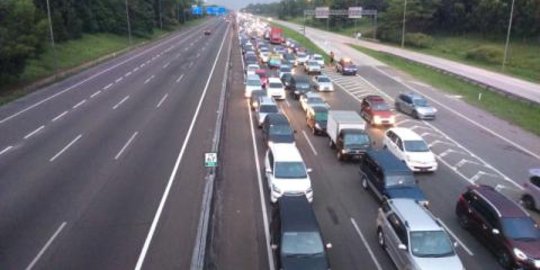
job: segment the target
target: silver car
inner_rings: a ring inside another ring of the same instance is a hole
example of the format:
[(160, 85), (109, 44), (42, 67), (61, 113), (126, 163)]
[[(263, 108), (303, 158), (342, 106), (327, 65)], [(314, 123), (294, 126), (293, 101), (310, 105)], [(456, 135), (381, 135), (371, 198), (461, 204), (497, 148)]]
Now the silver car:
[(529, 209), (534, 210), (540, 210), (540, 168), (538, 168), (529, 170), (530, 176), (529, 181), (524, 183), (525, 190), (522, 196), (520, 201), (523, 206)]
[(261, 127), (267, 115), (271, 113), (278, 113), (279, 109), (273, 98), (264, 96), (259, 98), (259, 104), (256, 108), (256, 114), (258, 122), (258, 126)]
[(437, 111), (437, 109), (429, 105), (426, 99), (422, 96), (418, 94), (414, 93), (402, 93), (396, 98), (395, 102), (395, 106), (396, 110), (400, 111), (406, 114), (408, 114), (418, 119), (435, 119)]
[(428, 210), (417, 202), (411, 199), (400, 199), (386, 200), (379, 212), (377, 219), (377, 235), (378, 241), (382, 248), (386, 250), (392, 260), (398, 269), (427, 269), (448, 270), (452, 269), (461, 270), (464, 268), (455, 250), (456, 244), (452, 242), (448, 234), (441, 225), (439, 219), (434, 217)]

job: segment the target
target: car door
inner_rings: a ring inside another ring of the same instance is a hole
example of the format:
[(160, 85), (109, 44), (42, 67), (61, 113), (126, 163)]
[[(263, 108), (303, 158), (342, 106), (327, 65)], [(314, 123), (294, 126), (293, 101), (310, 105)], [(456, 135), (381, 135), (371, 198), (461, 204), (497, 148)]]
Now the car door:
[(272, 192), (271, 188), (272, 184), (273, 168), (273, 155), (270, 149), (269, 149), (266, 154), (265, 161), (265, 173), (270, 190), (270, 192)]
[(479, 197), (473, 194), (472, 199), (470, 203), (469, 216), (469, 221), (471, 225), (471, 229), (477, 234), (475, 235), (483, 240), (481, 241), (486, 241), (491, 242), (491, 236), (492, 234), (487, 222), (486, 216), (489, 215), (489, 206)]
[(402, 244), (408, 247), (407, 233), (404, 225), (397, 216), (396, 214), (392, 213), (387, 216), (387, 223), (386, 223), (388, 227), (385, 234), (387, 250), (394, 263), (398, 269), (405, 269), (407, 262), (407, 250), (403, 250), (399, 249), (399, 245)]
[(535, 207), (538, 209), (540, 209), (540, 177), (534, 176), (530, 178), (529, 188), (530, 192), (534, 199), (535, 204), (536, 203)]
[(410, 114), (414, 111), (414, 108), (411, 97), (409, 96), (404, 96), (404, 101), (405, 107), (404, 105), (405, 113)]

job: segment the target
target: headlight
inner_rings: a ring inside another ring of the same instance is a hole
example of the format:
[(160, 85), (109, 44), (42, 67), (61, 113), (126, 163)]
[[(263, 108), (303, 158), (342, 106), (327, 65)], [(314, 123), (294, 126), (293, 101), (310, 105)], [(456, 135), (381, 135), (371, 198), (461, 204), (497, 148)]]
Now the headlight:
[(520, 250), (521, 249), (515, 248), (513, 250), (514, 255), (520, 260), (525, 261), (523, 260), (527, 260), (527, 255)]
[(346, 149), (342, 149), (341, 152), (342, 154), (346, 154), (347, 152), (347, 150)]
[(375, 124), (380, 124), (381, 122), (381, 117), (376, 115), (377, 116), (374, 116), (373, 120)]
[(395, 122), (395, 117), (396, 116), (392, 115), (389, 120), (391, 124), (394, 124)]
[(282, 191), (274, 184), (272, 184), (272, 190), (276, 192), (277, 193), (282, 193)]

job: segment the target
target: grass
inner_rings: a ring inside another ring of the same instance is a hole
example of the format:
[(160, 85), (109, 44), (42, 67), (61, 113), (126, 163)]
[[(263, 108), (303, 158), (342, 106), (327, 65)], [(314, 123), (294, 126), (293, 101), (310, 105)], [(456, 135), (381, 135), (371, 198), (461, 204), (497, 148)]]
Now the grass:
[[(418, 64), (403, 59), (398, 57), (357, 46), (352, 46), (356, 49), (372, 57), (393, 67), (409, 74), (419, 81), (422, 81), (438, 89), (454, 94), (461, 95), (466, 102), (491, 113), (494, 115), (533, 133), (540, 136), (540, 105), (527, 105), (520, 101), (510, 99), (501, 95), (463, 81), (459, 79), (443, 74)], [(478, 100), (479, 93), (482, 93), (482, 100)]]
[(308, 50), (313, 53), (321, 54), (325, 59), (325, 62), (329, 63), (329, 55), (323, 50), (316, 45), (310, 40), (300, 33), (293, 30), (283, 25), (273, 22), (270, 23), (273, 25), (282, 28), (284, 33), (285, 37), (294, 39), (296, 41), (306, 48)]

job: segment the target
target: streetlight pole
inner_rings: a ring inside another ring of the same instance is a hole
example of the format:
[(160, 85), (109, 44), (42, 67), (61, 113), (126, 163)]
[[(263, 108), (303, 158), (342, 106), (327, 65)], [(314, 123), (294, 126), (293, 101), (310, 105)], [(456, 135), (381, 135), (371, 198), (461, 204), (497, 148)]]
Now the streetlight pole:
[(403, 48), (405, 44), (405, 38), (406, 20), (406, 14), (407, 4), (407, 0), (404, 1), (404, 6), (403, 19), (402, 34), (401, 47)]
[(163, 29), (162, 11), (162, 0), (159, 0), (159, 15), (160, 25), (160, 29)]
[(55, 47), (54, 35), (52, 23), (50, 7), (49, 0), (46, 1), (48, 18), (50, 34), (51, 46), (53, 53), (54, 62), (55, 76), (57, 76), (58, 69), (57, 54)]
[(506, 69), (505, 68), (506, 63), (507, 59), (507, 54), (509, 45), (511, 30), (513, 18), (513, 14), (514, 8), (515, 0), (512, 0), (509, 22), (507, 34), (505, 47), (503, 60), (502, 65), (502, 70)]
[(130, 22), (128, 0), (125, 0), (126, 16), (127, 21), (128, 33), (129, 45), (133, 44), (132, 43), (131, 29)]

